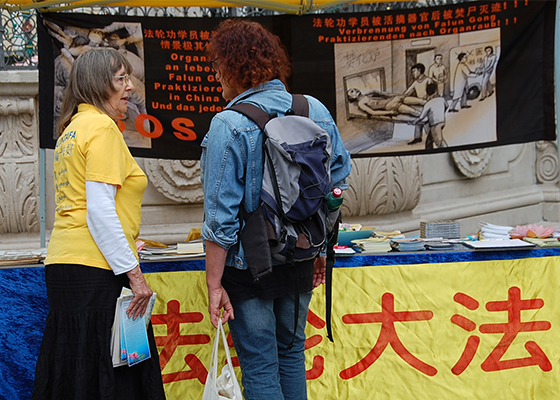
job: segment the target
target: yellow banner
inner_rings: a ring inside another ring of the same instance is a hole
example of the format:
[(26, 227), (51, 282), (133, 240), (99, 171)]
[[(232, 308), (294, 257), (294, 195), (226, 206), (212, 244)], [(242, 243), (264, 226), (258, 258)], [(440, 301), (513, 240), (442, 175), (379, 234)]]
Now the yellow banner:
[[(361, 399), (366, 393), (368, 399), (549, 399), (556, 398), (560, 384), (559, 352), (560, 322), (558, 283), (560, 279), (559, 259), (554, 257), (516, 260), (345, 268), (334, 269), (333, 318), (334, 344), (326, 338), (324, 288), (315, 291), (308, 316), (306, 356), (309, 399)], [(200, 399), (211, 354), (211, 345), (215, 332), (208, 319), (204, 272), (147, 273), (147, 280), (158, 297), (152, 320), (160, 354), (160, 361), (168, 399)], [(241, 373), (235, 357), (233, 361), (240, 379)]]

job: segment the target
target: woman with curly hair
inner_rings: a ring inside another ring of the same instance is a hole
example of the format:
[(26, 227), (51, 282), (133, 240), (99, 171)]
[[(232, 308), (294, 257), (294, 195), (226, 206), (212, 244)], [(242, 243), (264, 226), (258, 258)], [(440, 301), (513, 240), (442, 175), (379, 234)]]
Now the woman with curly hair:
[[(283, 265), (274, 265), (271, 278), (254, 283), (238, 236), (243, 223), (240, 214), (254, 212), (259, 204), (263, 175), (262, 134), (257, 124), (238, 112), (229, 109), (233, 104), (250, 103), (259, 107), (269, 114), (284, 115), (292, 106), (292, 97), (285, 85), (291, 69), (287, 54), (279, 39), (260, 24), (246, 20), (230, 19), (220, 24), (209, 42), (208, 54), (222, 88), (222, 95), (229, 103), (225, 110), (215, 116), (202, 143), (201, 174), (205, 199), (202, 235), (206, 242), (206, 275), (211, 323), (216, 327), (220, 318), (224, 323), (228, 321), (243, 375), (244, 397), (248, 400), (298, 400), (307, 399), (304, 346), (306, 321), (313, 288), (325, 281), (325, 257), (296, 263), (296, 271)], [(348, 186), (345, 180), (351, 169), (350, 156), (344, 147), (338, 130), (327, 108), (315, 98), (306, 95), (309, 105), (309, 117), (330, 134), (332, 144), (331, 175), (334, 184), (345, 190)], [(299, 287), (299, 308), (296, 312), (297, 297), (294, 290)], [(295, 333), (293, 327), (297, 316)]]

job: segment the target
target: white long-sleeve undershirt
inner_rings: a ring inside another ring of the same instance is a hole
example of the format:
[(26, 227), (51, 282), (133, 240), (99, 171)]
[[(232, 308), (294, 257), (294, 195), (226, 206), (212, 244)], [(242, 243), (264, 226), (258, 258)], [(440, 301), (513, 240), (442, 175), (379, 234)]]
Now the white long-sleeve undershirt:
[(92, 181), (86, 181), (87, 218), (86, 217), (88, 228), (96, 244), (116, 276), (125, 273), (135, 268), (139, 264), (127, 240), (116, 211), (115, 198), (117, 190), (116, 186), (102, 182)]

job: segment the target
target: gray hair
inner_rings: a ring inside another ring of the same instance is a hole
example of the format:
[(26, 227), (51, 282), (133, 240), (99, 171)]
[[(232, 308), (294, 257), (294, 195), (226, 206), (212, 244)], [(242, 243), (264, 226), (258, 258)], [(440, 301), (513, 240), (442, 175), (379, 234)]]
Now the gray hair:
[(109, 115), (110, 115), (106, 107), (106, 102), (117, 90), (114, 84), (113, 77), (123, 66), (128, 74), (132, 73), (132, 68), (126, 57), (113, 48), (100, 48), (90, 50), (82, 54), (74, 61), (70, 74), (68, 87), (66, 89), (62, 104), (57, 130), (59, 137), (70, 122), (72, 117), (77, 111), (78, 105), (84, 103), (92, 105)]

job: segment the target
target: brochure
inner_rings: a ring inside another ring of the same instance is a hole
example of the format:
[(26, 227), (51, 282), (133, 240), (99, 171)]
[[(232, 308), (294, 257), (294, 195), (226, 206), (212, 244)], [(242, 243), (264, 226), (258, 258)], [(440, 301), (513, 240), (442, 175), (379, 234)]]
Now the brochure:
[(121, 303), (121, 318), (120, 320), (122, 325), (121, 336), (121, 361), (126, 361), (129, 367), (147, 359), (151, 357), (148, 340), (146, 326), (143, 318), (139, 318), (133, 319), (126, 314), (127, 309), (130, 304), (131, 300), (126, 300)]
[(132, 290), (123, 287), (121, 294), (116, 303), (115, 316), (112, 329), (111, 346), (111, 354), (114, 367), (126, 365), (131, 366), (149, 358), (150, 354), (147, 336), (147, 331), (157, 294), (153, 293), (143, 318), (137, 318), (134, 320), (125, 313), (133, 297)]

